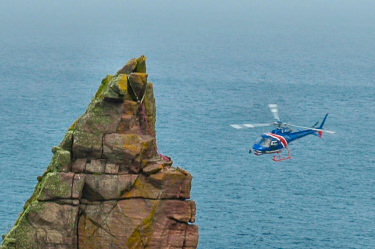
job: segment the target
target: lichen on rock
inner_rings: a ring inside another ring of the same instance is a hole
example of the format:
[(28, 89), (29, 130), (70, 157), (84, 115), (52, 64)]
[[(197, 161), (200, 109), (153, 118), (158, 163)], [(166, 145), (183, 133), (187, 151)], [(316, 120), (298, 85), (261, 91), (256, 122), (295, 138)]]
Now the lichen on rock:
[(119, 248), (180, 248), (189, 249), (198, 247), (198, 227), (194, 225), (196, 208), (194, 201), (190, 200), (191, 176), (187, 171), (172, 167), (172, 161), (158, 153), (155, 135), (156, 109), (152, 83), (147, 82), (146, 57), (142, 56), (131, 60), (114, 75), (107, 75), (102, 81), (86, 112), (71, 125), (60, 144), (52, 149), (53, 154), (51, 161), (43, 175), (38, 177), (38, 182), (30, 199), (26, 201), (24, 209), (13, 227), (3, 239), (1, 249), (25, 249), (54, 248), (66, 249)]

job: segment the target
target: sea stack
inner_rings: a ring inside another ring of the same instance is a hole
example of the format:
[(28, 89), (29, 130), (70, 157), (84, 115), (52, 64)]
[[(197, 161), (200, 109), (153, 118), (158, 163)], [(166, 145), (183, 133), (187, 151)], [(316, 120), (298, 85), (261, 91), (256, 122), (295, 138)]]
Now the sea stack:
[(147, 81), (146, 58), (142, 56), (131, 60), (115, 74), (106, 76), (84, 114), (74, 122), (59, 145), (52, 148), (53, 155), (51, 161), (43, 175), (39, 177), (33, 195), (25, 202), (24, 209), (13, 227), (4, 237), (1, 249), (88, 249), (157, 248), (190, 249), (197, 248), (198, 240), (198, 227), (194, 224), (196, 207), (194, 201), (190, 200), (191, 176), (187, 171), (172, 166), (172, 160), (158, 152), (155, 133), (156, 109), (152, 83)]

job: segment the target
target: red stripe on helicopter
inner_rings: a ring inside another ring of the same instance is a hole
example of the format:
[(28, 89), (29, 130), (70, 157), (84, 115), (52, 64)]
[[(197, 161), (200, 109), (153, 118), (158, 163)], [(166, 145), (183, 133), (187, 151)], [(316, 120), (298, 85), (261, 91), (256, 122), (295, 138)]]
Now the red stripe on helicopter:
[(266, 133), (266, 135), (267, 135), (274, 138), (278, 140), (282, 143), (283, 147), (286, 148), (287, 146), (287, 142), (285, 138), (281, 136), (274, 134), (270, 133)]

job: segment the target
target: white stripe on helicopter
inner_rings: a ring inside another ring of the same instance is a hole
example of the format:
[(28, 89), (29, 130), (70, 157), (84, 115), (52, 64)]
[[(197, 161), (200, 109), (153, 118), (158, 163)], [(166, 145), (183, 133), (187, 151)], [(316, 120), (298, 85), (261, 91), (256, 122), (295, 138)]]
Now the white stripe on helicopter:
[(264, 133), (267, 135), (271, 137), (276, 139), (281, 142), (282, 145), (285, 149), (287, 146), (287, 142), (285, 138), (281, 136), (275, 134), (269, 133)]

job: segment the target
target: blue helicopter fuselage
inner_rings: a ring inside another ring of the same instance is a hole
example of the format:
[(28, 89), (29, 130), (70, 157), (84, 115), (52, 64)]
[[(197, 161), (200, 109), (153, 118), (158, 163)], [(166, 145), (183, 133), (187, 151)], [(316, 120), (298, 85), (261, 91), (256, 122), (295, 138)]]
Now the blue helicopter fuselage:
[(317, 132), (313, 130), (305, 130), (294, 132), (289, 128), (280, 128), (272, 130), (270, 133), (265, 133), (261, 135), (253, 146), (254, 154), (258, 155), (276, 153), (280, 152), (282, 149), (287, 148), (288, 144), (293, 141), (300, 138), (304, 137), (308, 135), (317, 135)]

